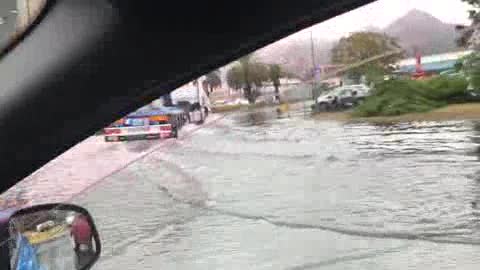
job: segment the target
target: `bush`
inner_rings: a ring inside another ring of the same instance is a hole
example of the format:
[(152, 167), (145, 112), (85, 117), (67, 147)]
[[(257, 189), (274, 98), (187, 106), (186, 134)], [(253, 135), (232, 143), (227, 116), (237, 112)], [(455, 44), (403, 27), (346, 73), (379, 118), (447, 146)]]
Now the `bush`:
[(416, 112), (425, 112), (459, 100), (459, 98), (466, 96), (468, 83), (464, 78), (458, 77), (448, 77), (441, 76), (423, 81), (418, 81), (403, 79), (384, 81), (377, 84), (371, 96), (362, 104), (356, 108), (355, 115), (360, 116), (390, 116)]

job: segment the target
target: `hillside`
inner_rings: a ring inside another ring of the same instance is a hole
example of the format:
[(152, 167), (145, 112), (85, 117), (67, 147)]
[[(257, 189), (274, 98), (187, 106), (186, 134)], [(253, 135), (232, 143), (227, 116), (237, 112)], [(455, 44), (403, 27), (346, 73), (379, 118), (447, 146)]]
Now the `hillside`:
[(398, 39), (400, 45), (405, 49), (406, 49), (409, 55), (413, 55), (416, 47), (418, 48), (423, 55), (442, 53), (452, 51), (457, 49), (455, 42), (456, 36), (458, 35), (454, 25), (445, 23), (425, 12), (417, 10), (412, 10), (404, 16), (396, 20), (383, 30), (387, 34)]
[[(377, 27), (373, 25), (366, 28), (360, 31), (382, 32), (398, 39), (398, 43), (407, 51), (407, 56), (413, 56), (416, 48), (424, 55), (442, 53), (457, 50), (455, 40), (458, 34), (455, 29), (454, 25), (445, 23), (431, 15), (425, 12), (417, 10), (412, 10), (383, 29)], [(260, 50), (255, 53), (256, 57), (261, 61), (268, 63), (277, 63), (281, 64), (289, 71), (301, 77), (305, 77), (310, 71), (312, 66), (311, 55), (311, 45), (309, 36), (293, 36), (276, 42)], [(320, 34), (314, 37), (315, 51), (315, 62), (318, 64), (326, 64), (330, 63), (331, 50), (337, 42), (322, 39)]]
[[(305, 76), (306, 74), (310, 72), (312, 65), (311, 54), (311, 43), (309, 37), (302, 37), (300, 38), (291, 38), (278, 41), (256, 52), (255, 55), (260, 61), (268, 63), (280, 63), (289, 71), (301, 77)], [(330, 61), (330, 54), (332, 47), (333, 49), (334, 42), (323, 40), (319, 38), (315, 38), (314, 42), (315, 52), (315, 60), (316, 64), (328, 64)]]

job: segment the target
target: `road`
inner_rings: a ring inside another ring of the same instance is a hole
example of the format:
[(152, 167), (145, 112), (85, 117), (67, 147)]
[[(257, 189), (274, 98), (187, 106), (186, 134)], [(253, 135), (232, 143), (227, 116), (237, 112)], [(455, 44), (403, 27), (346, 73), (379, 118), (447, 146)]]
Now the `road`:
[[(198, 131), (192, 136), (181, 138), (171, 146), (162, 146), (159, 141), (104, 144), (92, 137), (28, 179), (34, 190), (43, 190), (47, 201), (49, 190), (65, 190), (66, 195), (75, 193), (70, 188), (96, 183), (94, 187), (72, 200), (89, 209), (95, 218), (103, 241), (102, 257), (95, 269), (204, 269), (477, 269), (480, 262), (480, 182), (480, 123), (469, 121), (422, 122), (391, 125), (351, 124), (332, 121), (317, 121), (309, 118), (300, 104), (284, 114), (268, 108), (233, 113)], [(97, 170), (98, 176), (109, 175), (99, 183), (88, 168)], [(111, 175), (112, 168), (119, 165), (125, 166)], [(68, 186), (67, 177), (73, 178), (75, 185)], [(63, 196), (53, 192), (50, 196), (59, 199)]]
[(200, 126), (192, 124), (184, 127), (179, 133), (179, 140), (172, 139), (164, 140), (138, 141), (123, 143), (105, 143), (102, 136), (92, 136), (83, 141), (50, 162), (26, 178), (2, 195), (15, 197), (15, 193), (22, 193), (22, 198), (27, 199), (31, 205), (53, 202), (63, 202), (72, 200), (72, 199), (85, 193), (87, 189), (92, 188), (107, 177), (156, 150), (165, 151), (177, 147), (194, 134), (199, 129), (216, 123), (223, 116), (219, 115), (214, 115), (209, 117), (204, 125)]

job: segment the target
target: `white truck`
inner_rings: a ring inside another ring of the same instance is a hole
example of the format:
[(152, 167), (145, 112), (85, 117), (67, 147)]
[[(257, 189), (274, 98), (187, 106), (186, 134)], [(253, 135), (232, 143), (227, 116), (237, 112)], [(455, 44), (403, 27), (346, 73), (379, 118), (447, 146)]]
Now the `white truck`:
[(205, 91), (200, 88), (201, 83), (199, 81), (198, 86), (193, 83), (190, 83), (179, 88), (171, 92), (172, 103), (179, 106), (188, 103), (188, 107), (184, 107), (188, 110), (189, 120), (191, 123), (202, 124), (208, 115), (209, 112), (211, 112), (211, 107), (210, 100), (206, 94)]

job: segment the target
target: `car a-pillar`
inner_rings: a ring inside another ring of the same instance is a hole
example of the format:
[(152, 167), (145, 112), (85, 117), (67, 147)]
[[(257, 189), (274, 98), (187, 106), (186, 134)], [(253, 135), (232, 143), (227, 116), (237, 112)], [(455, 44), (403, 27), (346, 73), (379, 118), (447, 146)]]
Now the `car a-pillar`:
[(35, 19), (38, 16), (45, 5), (47, 0), (17, 0), (16, 4), (17, 8), (17, 23), (16, 32), (23, 32)]

